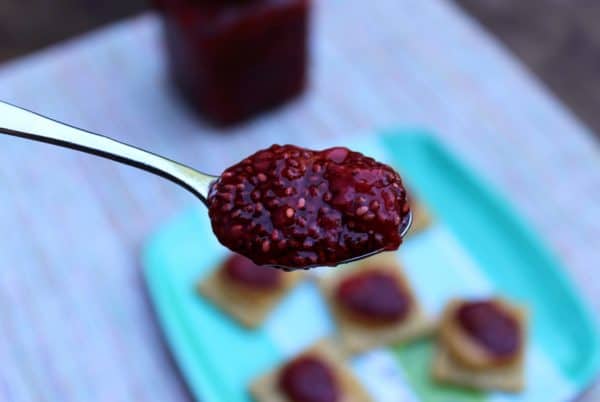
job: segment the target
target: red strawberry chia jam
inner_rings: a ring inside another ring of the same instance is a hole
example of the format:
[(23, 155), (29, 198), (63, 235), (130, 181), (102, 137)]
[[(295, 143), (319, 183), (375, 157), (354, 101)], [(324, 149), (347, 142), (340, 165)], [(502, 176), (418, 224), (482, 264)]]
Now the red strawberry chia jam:
[(279, 375), (279, 387), (292, 402), (336, 402), (340, 400), (340, 390), (335, 377), (330, 368), (320, 359), (310, 356), (304, 356), (296, 359), (284, 366)]
[(394, 276), (386, 272), (366, 271), (348, 277), (341, 281), (335, 292), (336, 302), (346, 311), (357, 318), (366, 322), (386, 324), (400, 321), (407, 316), (411, 308), (412, 300)]
[(463, 330), (475, 341), (482, 346), (492, 355), (498, 358), (508, 358), (514, 356), (518, 351), (522, 341), (521, 334), (518, 321), (499, 306), (492, 301), (478, 301), (466, 303), (460, 306), (456, 313), (456, 317)]
[(307, 268), (315, 266), (334, 266), (345, 260), (380, 251), (397, 249), (402, 241), (399, 231), (409, 215), (409, 207), (400, 176), (391, 168), (359, 153), (340, 147), (314, 151), (290, 145), (275, 145), (254, 154), (226, 170), (213, 185), (208, 198), (209, 214), (214, 232), (221, 243), (235, 252), (246, 256), (259, 265), (274, 265), (292, 269)]
[(219, 126), (226, 126), (241, 122), (280, 105), (303, 93), (308, 77), (310, 16), (313, 3), (309, 0), (154, 0), (158, 7), (162, 18), (169, 69), (174, 82), (195, 109), (208, 121)]
[(282, 271), (266, 267), (258, 266), (247, 258), (237, 254), (232, 254), (225, 262), (223, 266), (223, 272), (229, 280), (249, 288), (264, 290), (269, 290), (278, 288), (282, 280)]

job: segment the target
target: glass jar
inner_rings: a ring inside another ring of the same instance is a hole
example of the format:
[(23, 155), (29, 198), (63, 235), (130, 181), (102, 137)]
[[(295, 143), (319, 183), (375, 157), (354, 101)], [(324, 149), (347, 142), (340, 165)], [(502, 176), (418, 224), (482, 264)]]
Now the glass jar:
[(279, 105), (299, 95), (307, 84), (308, 40), (311, 0), (155, 0), (163, 18), (170, 72), (175, 84), (201, 115), (211, 123), (221, 126), (235, 124)]

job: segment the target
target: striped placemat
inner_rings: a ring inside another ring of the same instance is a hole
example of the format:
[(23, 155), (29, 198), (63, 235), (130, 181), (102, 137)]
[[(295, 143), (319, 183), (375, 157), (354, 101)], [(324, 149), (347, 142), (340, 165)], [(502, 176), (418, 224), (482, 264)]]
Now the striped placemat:
[[(325, 140), (342, 143), (350, 133), (368, 133), (394, 125), (429, 127), (510, 198), (556, 251), (595, 308), (600, 312), (600, 279), (594, 265), (600, 258), (600, 151), (590, 134), (529, 74), (470, 19), (446, 1), (376, 0), (316, 1), (311, 89), (302, 100), (229, 132), (218, 132), (202, 125), (171, 90), (166, 79), (159, 22), (154, 14), (147, 14), (0, 67), (0, 98), (74, 124), (156, 151), (210, 172), (217, 172), (255, 148), (286, 141), (307, 145)], [(155, 177), (99, 159), (16, 139), (0, 137), (0, 253), (4, 267), (0, 272), (0, 401), (180, 401), (189, 398), (169, 357), (145, 295), (138, 262), (139, 246), (152, 229), (183, 206), (195, 201), (191, 195)], [(600, 395), (591, 391), (586, 400), (595, 401)]]

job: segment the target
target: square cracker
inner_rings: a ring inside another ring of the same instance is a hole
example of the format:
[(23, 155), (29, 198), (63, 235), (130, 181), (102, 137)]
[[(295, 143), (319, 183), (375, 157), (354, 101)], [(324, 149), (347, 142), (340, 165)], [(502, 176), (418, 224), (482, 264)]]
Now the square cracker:
[[(425, 315), (422, 309), (403, 274), (394, 252), (380, 254), (370, 258), (344, 266), (334, 273), (321, 278), (321, 289), (326, 299), (337, 324), (341, 346), (345, 352), (352, 354), (360, 353), (372, 348), (393, 344), (401, 343), (430, 334), (434, 328), (433, 323)], [(365, 270), (373, 270), (390, 272), (407, 292), (413, 301), (412, 307), (406, 318), (400, 322), (387, 325), (371, 325), (360, 322), (350, 316), (340, 308), (334, 298), (335, 290), (342, 280), (353, 274)]]
[[(449, 302), (441, 318), (440, 331), (436, 355), (433, 364), (433, 377), (438, 381), (476, 389), (512, 392), (520, 392), (524, 386), (524, 359), (526, 344), (522, 345), (515, 360), (507, 364), (483, 368), (476, 368), (468, 365), (452, 353), (444, 341), (444, 331), (456, 331), (451, 325), (450, 316), (463, 301), (457, 299)], [(524, 308), (512, 305), (501, 299), (494, 299), (514, 314), (520, 323), (522, 334), (522, 339), (526, 340), (526, 324), (527, 314)], [(460, 343), (464, 353), (480, 353), (479, 349), (471, 345), (468, 340)], [(453, 333), (453, 337), (461, 335)]]
[[(255, 328), (261, 325), (267, 316), (274, 308), (277, 304), (300, 280), (304, 273), (299, 271), (293, 272), (283, 272), (283, 278), (282, 285), (279, 289), (273, 290), (250, 290), (234, 283), (228, 280), (222, 274), (223, 265), (219, 264), (217, 268), (200, 282), (197, 287), (198, 292), (227, 314), (243, 325), (249, 328)], [(274, 268), (264, 268), (267, 269), (276, 269)]]
[(522, 390), (524, 386), (524, 372), (523, 361), (516, 361), (510, 365), (490, 368), (483, 370), (469, 368), (457, 362), (448, 351), (444, 345), (438, 343), (438, 348), (434, 360), (432, 374), (437, 381), (471, 388), (491, 391), (492, 390), (511, 392), (518, 392)]
[[(489, 367), (504, 366), (509, 362), (498, 362), (483, 348), (464, 333), (454, 318), (456, 311), (462, 304), (465, 300), (455, 299), (447, 303), (440, 320), (438, 334), (439, 342), (445, 344), (448, 351), (454, 360), (463, 366), (483, 370)], [(526, 344), (527, 330), (527, 313), (525, 309), (519, 306), (510, 303), (500, 298), (495, 298), (492, 300), (505, 311), (509, 312), (519, 323), (519, 328), (520, 336), (523, 340), (514, 358), (509, 361), (515, 361), (523, 359)]]
[[(325, 361), (332, 370), (341, 385), (342, 395), (341, 402), (372, 402), (372, 399), (351, 371), (344, 362), (342, 354), (330, 341), (324, 340), (317, 343), (298, 356), (311, 355), (317, 356)], [(278, 376), (282, 366), (281, 366), (255, 380), (250, 386), (250, 392), (257, 402), (291, 402), (278, 388), (277, 384)]]

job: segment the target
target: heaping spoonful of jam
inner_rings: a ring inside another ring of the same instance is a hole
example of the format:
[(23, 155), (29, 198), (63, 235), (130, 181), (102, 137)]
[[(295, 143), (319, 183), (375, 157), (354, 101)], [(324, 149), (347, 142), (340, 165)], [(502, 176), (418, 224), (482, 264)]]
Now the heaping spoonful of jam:
[(400, 176), (391, 168), (359, 153), (340, 147), (314, 151), (290, 145), (278, 145), (259, 151), (224, 171), (221, 176), (207, 175), (184, 165), (129, 145), (61, 123), (6, 103), (0, 102), (0, 133), (62, 146), (103, 157), (145, 170), (171, 180), (195, 194), (208, 208), (213, 230), (219, 241), (228, 248), (253, 260), (256, 264), (273, 266), (287, 270), (304, 269), (319, 266), (333, 266), (364, 258), (382, 251), (398, 249), (410, 226), (412, 217)]

